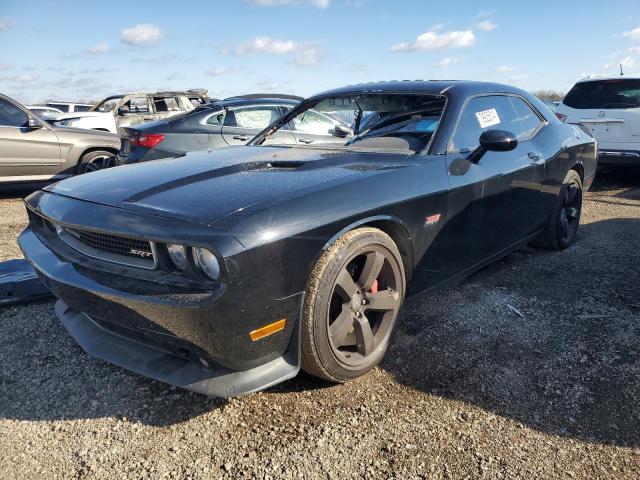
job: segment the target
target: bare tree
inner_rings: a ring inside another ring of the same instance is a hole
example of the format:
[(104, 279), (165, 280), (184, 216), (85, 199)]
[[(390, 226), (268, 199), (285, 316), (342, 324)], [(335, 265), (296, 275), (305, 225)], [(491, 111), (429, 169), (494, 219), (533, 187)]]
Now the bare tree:
[(556, 90), (546, 89), (543, 89), (532, 92), (533, 95), (541, 99), (553, 101), (559, 101), (564, 98), (565, 94), (561, 92)]

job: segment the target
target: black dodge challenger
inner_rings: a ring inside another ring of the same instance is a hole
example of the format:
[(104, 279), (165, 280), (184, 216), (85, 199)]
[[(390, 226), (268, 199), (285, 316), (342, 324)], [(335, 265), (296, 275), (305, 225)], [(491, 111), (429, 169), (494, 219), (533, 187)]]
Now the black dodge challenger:
[[(26, 201), (31, 224), (18, 238), (23, 252), (59, 301), (55, 310), (72, 337), (89, 353), (146, 376), (209, 395), (232, 396), (260, 390), (295, 376), (300, 370), (337, 383), (362, 375), (380, 361), (391, 341), (404, 299), (456, 281), (530, 241), (554, 249), (564, 249), (574, 241), (580, 218), (583, 190), (592, 185), (597, 163), (597, 144), (585, 128), (561, 123), (541, 102), (524, 91), (505, 85), (463, 81), (420, 81), (365, 84), (333, 90), (307, 99), (255, 137), (249, 144), (160, 162), (151, 169), (143, 164), (122, 166), (66, 180), (32, 194)], [(277, 131), (304, 120), (311, 110), (350, 119), (349, 126), (318, 132), (314, 142), (303, 146), (273, 144)]]

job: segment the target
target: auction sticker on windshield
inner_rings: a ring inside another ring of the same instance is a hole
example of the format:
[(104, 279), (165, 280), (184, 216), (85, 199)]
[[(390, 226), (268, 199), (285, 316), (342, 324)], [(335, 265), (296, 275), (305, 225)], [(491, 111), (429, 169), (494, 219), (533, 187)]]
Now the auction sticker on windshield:
[(480, 111), (475, 114), (481, 128), (486, 128), (500, 123), (500, 119), (496, 110), (494, 109), (488, 109), (490, 110)]

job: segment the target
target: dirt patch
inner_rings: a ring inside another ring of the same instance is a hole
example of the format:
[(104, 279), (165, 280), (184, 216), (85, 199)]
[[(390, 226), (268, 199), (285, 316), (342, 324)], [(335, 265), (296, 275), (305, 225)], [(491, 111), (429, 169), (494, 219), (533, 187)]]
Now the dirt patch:
[[(381, 366), (358, 380), (336, 387), (304, 375), (262, 393), (228, 401), (208, 398), (167, 387), (87, 356), (67, 335), (53, 313), (53, 302), (0, 309), (0, 460), (5, 478), (391, 478), (639, 478), (640, 470), (640, 202), (636, 197), (640, 176), (616, 175), (600, 178), (586, 199), (578, 242), (565, 253), (531, 249), (515, 253), (456, 286), (406, 307), (400, 332)], [(0, 258), (19, 256), (13, 235), (27, 222), (20, 199), (2, 199)]]

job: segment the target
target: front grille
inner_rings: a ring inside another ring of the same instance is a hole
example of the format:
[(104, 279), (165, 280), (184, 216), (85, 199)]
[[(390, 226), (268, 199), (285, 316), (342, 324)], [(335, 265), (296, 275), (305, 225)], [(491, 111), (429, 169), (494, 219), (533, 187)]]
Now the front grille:
[(140, 258), (152, 258), (153, 254), (150, 242), (142, 240), (132, 239), (124, 237), (108, 234), (79, 230), (68, 228), (63, 228), (67, 233), (87, 245), (99, 250), (115, 254)]
[(61, 240), (78, 251), (88, 256), (116, 263), (150, 269), (155, 267), (155, 255), (152, 243), (148, 241), (130, 238), (122, 236), (84, 230), (56, 225), (56, 230)]

